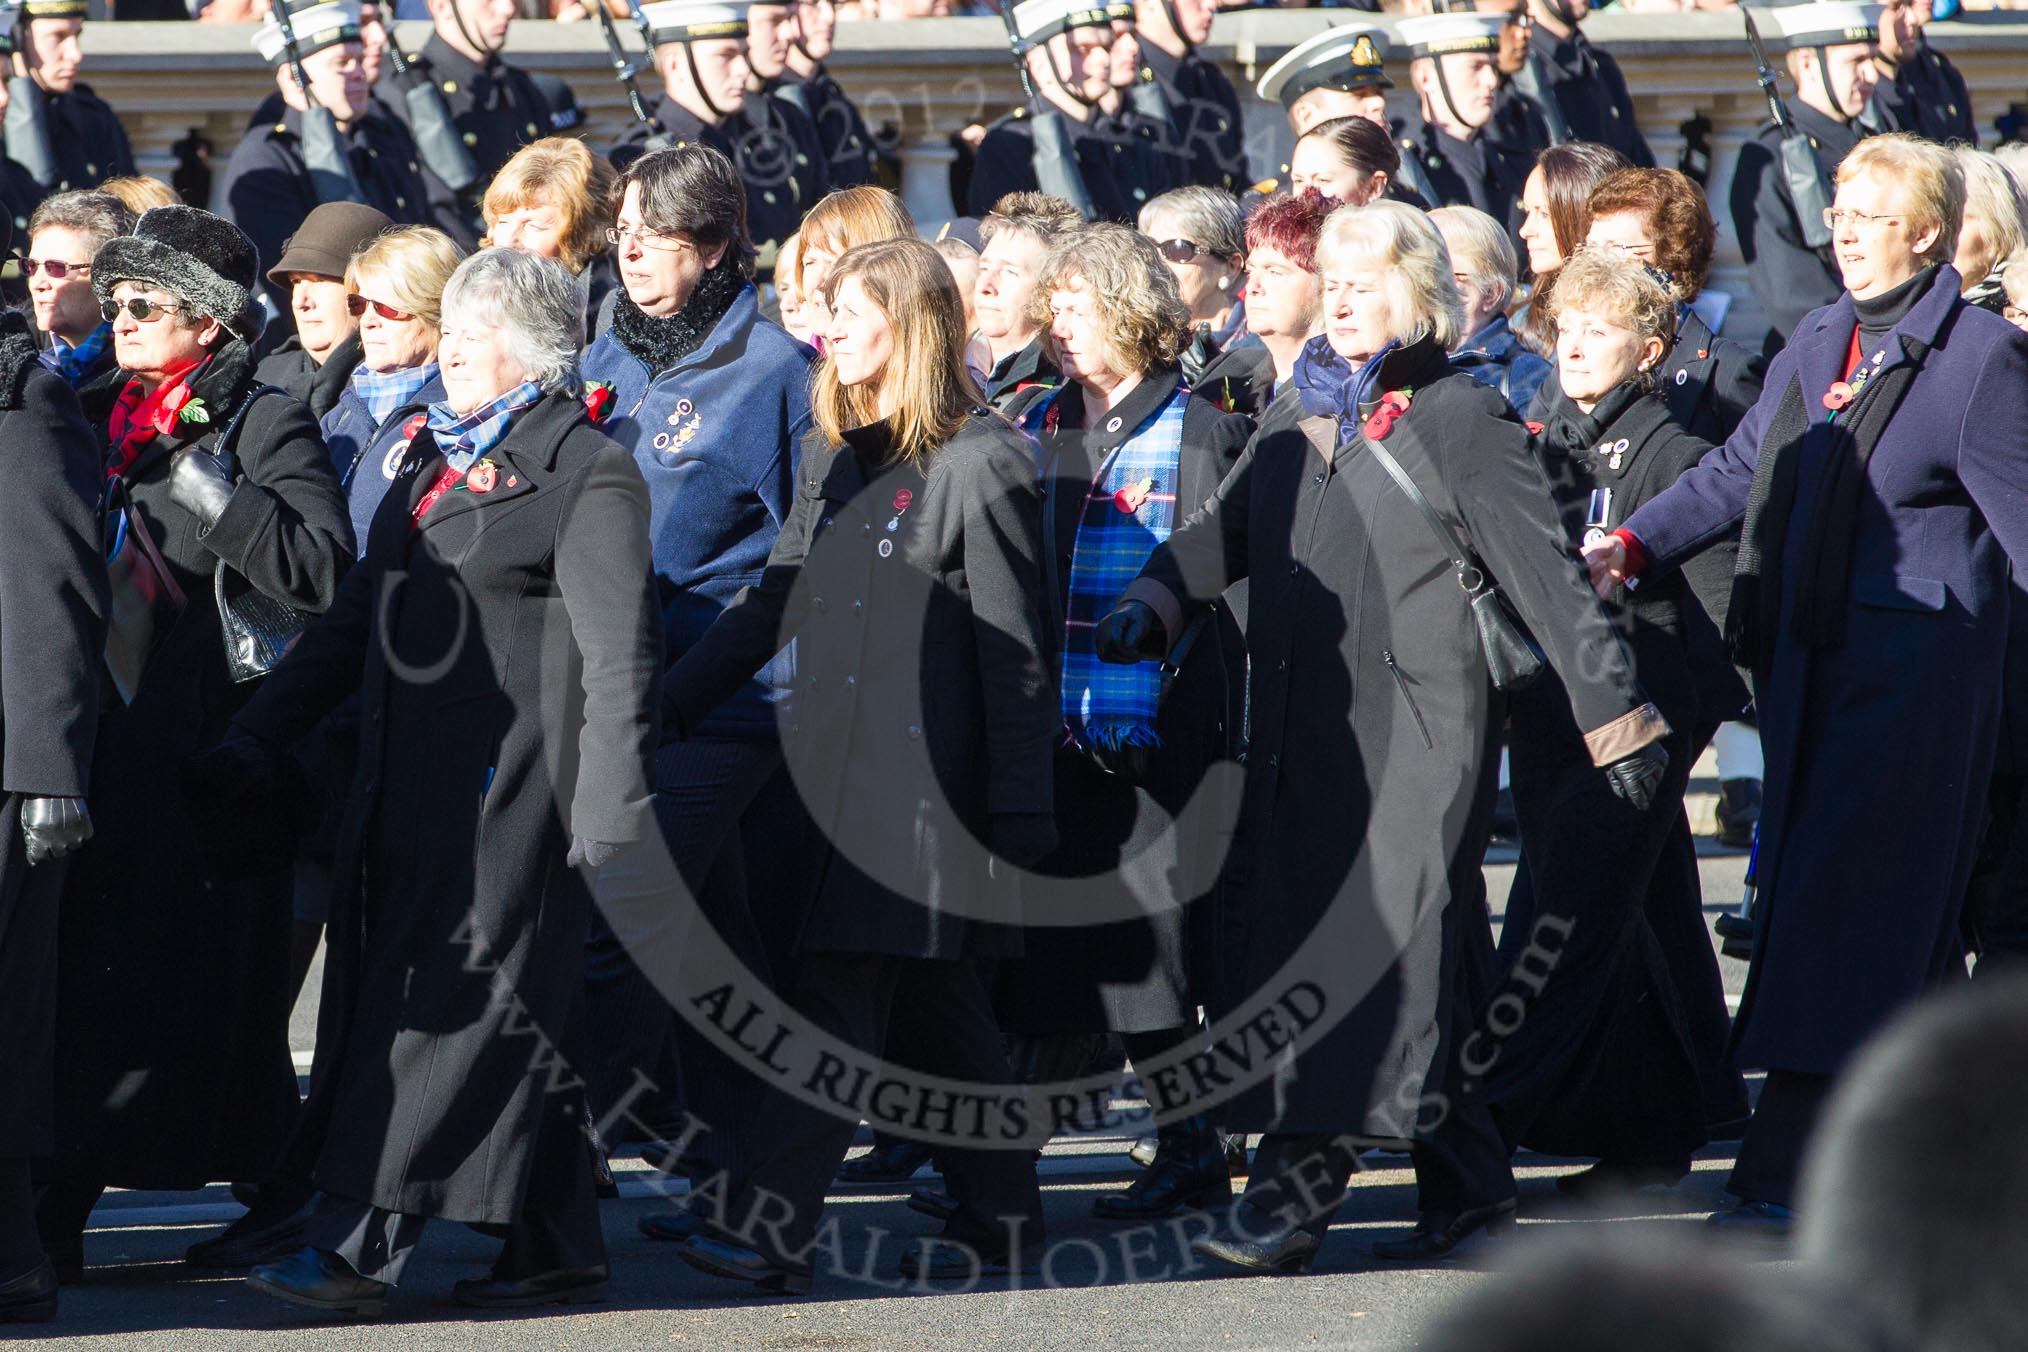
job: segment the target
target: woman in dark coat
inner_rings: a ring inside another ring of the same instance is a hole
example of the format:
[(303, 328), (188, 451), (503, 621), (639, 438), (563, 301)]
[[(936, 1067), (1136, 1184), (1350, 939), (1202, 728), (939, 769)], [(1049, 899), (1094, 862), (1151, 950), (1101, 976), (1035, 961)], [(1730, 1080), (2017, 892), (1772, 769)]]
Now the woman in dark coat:
[[(1600, 1156), (1600, 1169), (1558, 1181), (1569, 1192), (1611, 1183), (1676, 1183), (1705, 1139), (1706, 1101), (1691, 1027), (1715, 1027), (1721, 1047), (1728, 1015), (1694, 870), (1686, 878), (1669, 866), (1669, 838), (1683, 826), (1682, 795), (1708, 729), (1744, 708), (1747, 692), (1723, 652), (1718, 629), (1686, 573), (1675, 573), (1610, 604), (1643, 687), (1667, 721), (1669, 765), (1650, 810), (1638, 811), (1613, 794), (1591, 764), (1561, 682), (1548, 674), (1510, 700), (1509, 755), (1528, 884), (1511, 894), (1499, 945), (1503, 978), (1465, 1055), (1509, 1142), (1551, 1154)], [(1613, 527), (1696, 463), (1710, 447), (1676, 425), (1653, 377), (1674, 336), (1676, 303), (1662, 275), (1617, 252), (1586, 248), (1563, 265), (1552, 297), (1558, 388), (1536, 448), (1570, 527), (1570, 543)], [(1520, 1025), (1496, 1037), (1512, 1008), (1528, 1011)], [(1730, 541), (1715, 546), (1729, 587)]]
[[(974, 959), (1018, 952), (1019, 899), (1008, 866), (1030, 867), (1056, 845), (1049, 761), (1063, 722), (1047, 671), (1039, 489), (1027, 439), (986, 408), (962, 361), (963, 307), (942, 257), (920, 240), (885, 240), (843, 254), (827, 279), (827, 352), (813, 402), (819, 427), (805, 443), (798, 492), (761, 581), (745, 590), (668, 674), (666, 716), (687, 733), (791, 640), (796, 642), (799, 699), (784, 732), (784, 756), (825, 843), (811, 866), (815, 884), (787, 982), (797, 1012), (852, 1052), (877, 1062), (892, 1020), (931, 1021), (934, 1037), (911, 1069), (975, 1084), (1014, 1084)], [(860, 1115), (781, 1096), (749, 1126), (748, 1166), (731, 1180), (717, 1234), (695, 1237), (679, 1252), (696, 1267), (775, 1290), (807, 1291), (823, 1195), (850, 1145)], [(1041, 1236), (1040, 1198), (1027, 1142), (1006, 1149), (950, 1148), (941, 1157), (958, 1201), (944, 1234), (973, 1246), (991, 1271)], [(938, 1247), (903, 1256), (905, 1276), (969, 1276), (975, 1256)], [(785, 1199), (786, 1221), (754, 1224)]]
[(56, 1311), (57, 1276), (45, 1258), (35, 1223), (30, 1161), (52, 1153), (51, 1057), (56, 1009), (56, 947), (66, 858), (93, 834), (87, 799), (101, 680), (107, 581), (96, 514), (103, 485), (100, 448), (64, 378), (38, 364), (35, 339), (23, 314), (0, 314), (0, 458), (0, 594), (0, 728), (4, 728), (4, 778), (0, 778), (0, 989), (0, 1140), (0, 1324), (50, 1318)]
[[(1947, 257), (1957, 236), (1962, 174), (1947, 150), (1898, 134), (1867, 139), (1841, 165), (1833, 212), (1847, 296), (1807, 317), (1771, 365), (1765, 393), (1732, 438), (1612, 534), (1584, 551), (1601, 589), (1633, 576), (1646, 585), (1730, 530), (1743, 530), (1728, 638), (1752, 672), (1768, 767), (1760, 834), (1754, 952), (1732, 1046), (1737, 1064), (1769, 1072), (1728, 1188), (1740, 1202), (1726, 1224), (1786, 1230), (1799, 1162), (1821, 1103), (1853, 1050), (1900, 1009), (1964, 971), (1959, 918), (1995, 750), (2008, 612), (2008, 567), (2028, 560), (2028, 340), (2001, 319), (1964, 304)], [(1908, 792), (1879, 794), (1881, 766)]]
[[(1118, 226), (1096, 224), (1057, 239), (1039, 275), (1031, 311), (1067, 381), (1029, 405), (1019, 422), (1038, 442), (1045, 483), (1044, 555), (1051, 595), (1052, 669), (1058, 673), (1068, 738), (1055, 756), (1055, 799), (1062, 842), (1038, 873), (1108, 882), (1117, 921), (1029, 929), (1025, 956), (998, 971), (996, 1003), (1006, 1032), (1033, 1035), (1118, 1033), (1136, 1064), (1200, 1040), (1198, 1007), (1207, 999), (1208, 916), (1198, 904), (1219, 877), (1237, 802), (1204, 813), (1221, 828), (1184, 833), (1176, 825), (1215, 761), (1236, 757), (1245, 659), (1238, 623), (1223, 603), (1207, 612), (1172, 684), (1152, 662), (1125, 674), (1098, 667), (1089, 647), (1090, 627), (1191, 507), (1209, 499), (1242, 451), (1253, 424), (1187, 389), (1174, 359), (1189, 322), (1163, 259), (1148, 238)], [(1229, 1176), (1216, 1126), (1201, 1113), (1162, 1125), (1155, 1165), (1123, 1192), (1096, 1198), (1097, 1214), (1125, 1219), (1166, 1216), (1185, 1203), (1208, 1206), (1229, 1198)]]
[(1309, 415), (1291, 431), (1256, 438), (1215, 497), (1159, 549), (1096, 636), (1101, 657), (1137, 660), (1166, 651), (1191, 614), (1241, 576), (1249, 579), (1250, 728), (1236, 913), (1221, 925), (1220, 1005), (1238, 1020), (1214, 1042), (1231, 1128), (1263, 1132), (1246, 1194), (1219, 1231), (1192, 1243), (1196, 1251), (1253, 1272), (1301, 1269), (1313, 1259), (1355, 1163), (1343, 1134), (1413, 1141), (1423, 1217), (1409, 1239), (1375, 1246), (1378, 1256), (1414, 1260), (1440, 1256), (1512, 1212), (1515, 1192), (1504, 1149), (1483, 1108), (1457, 1096), (1459, 1049), (1490, 974), (1491, 942), (1480, 877), (1492, 802), (1498, 701), (1448, 548), (1366, 446), (1377, 436), (1511, 599), (1563, 678), (1587, 751), (1636, 806), (1646, 806), (1667, 759), (1652, 747), (1669, 729), (1636, 685), (1626, 647), (1584, 584), (1524, 430), (1496, 394), (1446, 362), (1462, 313), (1442, 241), (1424, 214), (1392, 202), (1334, 212), (1319, 244), (1326, 333), (1307, 348), (1296, 374)]
[[(126, 549), (156, 548), (186, 602), (142, 665), (122, 662), (102, 703), (90, 803), (99, 838), (75, 860), (64, 893), (59, 961), (58, 1150), (38, 1214), (59, 1272), (82, 1266), (82, 1228), (104, 1186), (181, 1190), (265, 1176), (295, 1120), (299, 1096), (288, 1044), (291, 833), (282, 822), (239, 822), (234, 844), (216, 851), (200, 842), (208, 805), (183, 790), (183, 759), (216, 740), (256, 687), (233, 682), (214, 593), (216, 575), (305, 612), (325, 609), (354, 554), (352, 535), (329, 459), (307, 408), (279, 392), (257, 389), (247, 343), (261, 331), (254, 246), (235, 227), (210, 213), (172, 205), (147, 212), (133, 234), (110, 240), (93, 259), (93, 284), (104, 302), (119, 363), (130, 375), (105, 431), (113, 486), (133, 505), (116, 520)], [(114, 623), (114, 646), (130, 651), (135, 634)]]
[(593, 1298), (607, 1279), (580, 1094), (556, 1086), (552, 1072), (576, 1059), (582, 940), (591, 905), (587, 872), (645, 833), (659, 645), (648, 574), (647, 494), (630, 456), (591, 426), (571, 386), (582, 295), (559, 263), (501, 248), (468, 259), (445, 290), (441, 364), (447, 399), (433, 406), (374, 522), (363, 559), (323, 621), (309, 629), (201, 772), (223, 791), (356, 690), (363, 690), (362, 743), (337, 857), (321, 1035), (337, 1042), (306, 1106), (305, 1132), (322, 1131), (306, 1248), (249, 1276), (257, 1290), (324, 1311), (376, 1312), (431, 1217), (506, 1228), (506, 1244), (490, 1275), (457, 1284), (461, 1303), (489, 1308)]

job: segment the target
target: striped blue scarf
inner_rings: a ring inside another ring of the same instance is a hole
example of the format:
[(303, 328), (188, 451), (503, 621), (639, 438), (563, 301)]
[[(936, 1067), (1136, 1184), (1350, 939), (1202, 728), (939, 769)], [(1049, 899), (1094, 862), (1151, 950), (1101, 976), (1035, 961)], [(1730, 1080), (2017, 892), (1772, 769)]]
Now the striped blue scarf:
[[(1157, 726), (1162, 677), (1157, 660), (1121, 666), (1100, 661), (1093, 650), (1093, 629), (1171, 532), (1176, 521), (1183, 425), (1189, 390), (1179, 387), (1170, 400), (1130, 435), (1102, 465), (1087, 491), (1078, 519), (1069, 579), (1060, 689), (1067, 731), (1079, 742), (1108, 749), (1161, 744)], [(1050, 397), (1025, 418), (1031, 431), (1039, 426)]]
[(76, 388), (89, 378), (110, 342), (110, 323), (101, 323), (78, 345), (72, 346), (52, 334), (52, 345), (38, 353), (40, 363)]
[(526, 381), (467, 414), (459, 415), (446, 402), (432, 403), (427, 412), (427, 422), (436, 446), (452, 469), (466, 473), (504, 437), (517, 417), (545, 397), (542, 388), (534, 381)]
[(351, 391), (361, 400), (376, 427), (384, 422), (395, 410), (413, 402), (422, 390), (437, 374), (439, 367), (434, 361), (424, 365), (382, 373), (371, 371), (362, 364), (355, 368), (350, 378)]

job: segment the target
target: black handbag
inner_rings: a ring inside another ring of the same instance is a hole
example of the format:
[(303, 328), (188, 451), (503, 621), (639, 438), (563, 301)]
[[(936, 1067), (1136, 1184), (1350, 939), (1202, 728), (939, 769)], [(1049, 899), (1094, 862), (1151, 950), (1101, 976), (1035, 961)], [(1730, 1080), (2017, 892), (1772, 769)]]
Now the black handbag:
[[(270, 672), (315, 617), (312, 612), (300, 610), (261, 591), (221, 560), (215, 570), (214, 593), (219, 614), (229, 678), (235, 683), (249, 682)], [(266, 393), (286, 394), (276, 386), (263, 384), (251, 389), (233, 413), (213, 452), (222, 462), (230, 479), (242, 478), (242, 471), (232, 447), (251, 407)]]
[(1513, 613), (1509, 602), (1389, 451), (1362, 430), (1363, 444), (1420, 512), (1451, 559), (1459, 585), (1466, 596), (1493, 686), (1504, 692), (1518, 691), (1538, 680), (1545, 666), (1544, 654)]

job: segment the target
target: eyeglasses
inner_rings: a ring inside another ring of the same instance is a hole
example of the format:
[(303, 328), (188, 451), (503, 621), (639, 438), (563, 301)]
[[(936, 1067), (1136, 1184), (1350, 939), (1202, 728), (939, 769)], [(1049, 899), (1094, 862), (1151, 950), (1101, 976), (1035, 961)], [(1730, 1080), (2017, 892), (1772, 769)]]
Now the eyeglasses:
[(58, 260), (39, 260), (22, 255), (18, 261), (24, 277), (32, 278), (40, 271), (45, 271), (53, 279), (62, 280), (73, 274), (83, 277), (91, 272), (91, 263), (71, 263)]
[(185, 308), (180, 304), (155, 302), (143, 297), (132, 297), (125, 301), (110, 300), (102, 302), (100, 309), (103, 319), (109, 323), (114, 321), (123, 309), (137, 321), (149, 322), (165, 314), (180, 312)]
[(1173, 263), (1187, 263), (1204, 252), (1193, 240), (1177, 238), (1159, 242), (1157, 247), (1164, 258)]
[(352, 293), (347, 295), (346, 304), (349, 314), (356, 318), (363, 316), (369, 307), (382, 319), (394, 322), (407, 322), (415, 317), (410, 313), (399, 310), (386, 303), (369, 299), (357, 293)]
[(695, 248), (694, 242), (677, 235), (641, 228), (609, 227), (604, 232), (608, 245), (624, 247), (630, 237), (642, 247), (672, 250)]
[(1822, 215), (1825, 226), (1835, 231), (1848, 222), (1856, 226), (1902, 219), (1902, 213), (1872, 214), (1832, 207), (1824, 209)]

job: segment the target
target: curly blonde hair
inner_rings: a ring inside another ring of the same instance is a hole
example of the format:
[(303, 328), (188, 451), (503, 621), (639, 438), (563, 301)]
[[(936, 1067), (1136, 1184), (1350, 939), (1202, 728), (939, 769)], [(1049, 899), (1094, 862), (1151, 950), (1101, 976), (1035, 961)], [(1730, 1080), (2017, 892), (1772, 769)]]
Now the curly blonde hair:
[(1665, 354), (1675, 345), (1678, 305), (1666, 276), (1639, 260), (1610, 250), (1586, 247), (1573, 254), (1558, 273), (1549, 298), (1550, 312), (1545, 316), (1552, 326), (1564, 311), (1579, 311), (1604, 316), (1631, 329), (1642, 338), (1658, 338)]
[(1080, 281), (1100, 299), (1108, 325), (1105, 345), (1108, 364), (1124, 374), (1141, 374), (1176, 361), (1190, 335), (1190, 313), (1179, 297), (1175, 278), (1152, 241), (1128, 227), (1113, 223), (1093, 223), (1074, 228), (1055, 237), (1039, 270), (1028, 312), (1029, 321), (1046, 335), (1051, 325), (1051, 296)]

